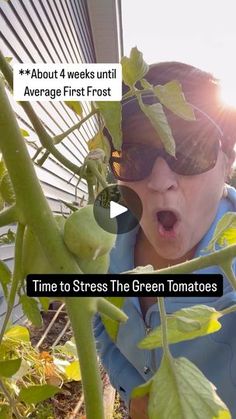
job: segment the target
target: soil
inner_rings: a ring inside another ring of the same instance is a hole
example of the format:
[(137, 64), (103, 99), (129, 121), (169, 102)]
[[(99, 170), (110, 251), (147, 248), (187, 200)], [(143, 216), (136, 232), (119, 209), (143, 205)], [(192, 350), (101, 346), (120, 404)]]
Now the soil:
[[(80, 402), (82, 394), (82, 387), (81, 382), (73, 381), (63, 385), (62, 392), (56, 395), (48, 401), (41, 404), (38, 408), (38, 410), (32, 418), (43, 419), (86, 419), (83, 402), (79, 410), (78, 409), (78, 405)], [(40, 346), (40, 351), (50, 351), (50, 348), (64, 328), (68, 320), (67, 315), (65, 311), (61, 311), (53, 326)], [(34, 346), (39, 342), (45, 330), (55, 314), (56, 310), (55, 309), (42, 313), (43, 321), (43, 327), (37, 328), (31, 325), (27, 325), (30, 331), (31, 341)], [(127, 410), (124, 404), (120, 399), (118, 393), (116, 393), (113, 417), (110, 419), (128, 419), (128, 415)], [(70, 326), (57, 344), (63, 344), (73, 336)], [(109, 385), (109, 378), (100, 364), (100, 370), (104, 388)]]

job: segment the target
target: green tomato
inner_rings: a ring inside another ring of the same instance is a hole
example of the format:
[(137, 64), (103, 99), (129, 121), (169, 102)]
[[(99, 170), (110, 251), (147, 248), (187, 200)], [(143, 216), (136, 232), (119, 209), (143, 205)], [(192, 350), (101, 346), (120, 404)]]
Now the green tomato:
[[(25, 276), (31, 273), (35, 274), (39, 274), (54, 273), (49, 262), (38, 239), (33, 232), (31, 228), (27, 226), (24, 233), (22, 255), (22, 265), (23, 273)], [(63, 230), (65, 222), (65, 217), (57, 215), (53, 218), (55, 218), (61, 232), (63, 235)]]
[(80, 268), (85, 274), (103, 274), (107, 273), (109, 267), (110, 259), (109, 254), (105, 254), (103, 255), (98, 257), (94, 260), (88, 259), (81, 259), (77, 257), (77, 261)]
[(69, 250), (81, 259), (92, 259), (94, 260), (98, 257), (110, 252), (115, 243), (116, 235), (107, 232), (98, 225), (94, 217), (93, 210), (93, 205), (88, 205), (85, 207), (81, 208), (70, 215), (66, 221), (64, 229), (64, 240)]

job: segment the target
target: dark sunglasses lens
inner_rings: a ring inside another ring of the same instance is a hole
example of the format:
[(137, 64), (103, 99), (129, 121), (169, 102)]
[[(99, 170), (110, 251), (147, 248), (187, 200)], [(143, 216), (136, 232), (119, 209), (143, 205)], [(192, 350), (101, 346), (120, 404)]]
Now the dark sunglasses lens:
[(212, 123), (202, 117), (197, 120), (192, 122), (182, 120), (179, 124), (173, 124), (172, 133), (176, 143), (176, 157), (174, 158), (162, 150), (157, 149), (144, 144), (130, 144), (124, 143), (121, 152), (117, 151), (112, 151), (111, 164), (112, 170), (116, 178), (125, 181), (138, 181), (143, 179), (149, 175), (157, 157), (159, 155), (165, 158), (170, 168), (176, 173), (187, 176), (201, 174), (211, 169), (215, 166), (220, 146), (221, 134), (218, 128)]
[(151, 170), (155, 160), (153, 153), (153, 149), (145, 146), (136, 144), (132, 145), (123, 144), (122, 151), (113, 151), (111, 158), (111, 167), (114, 174), (117, 179), (127, 181), (136, 181), (141, 180), (148, 176)]
[(176, 159), (172, 159), (171, 166), (172, 170), (179, 174), (186, 175), (195, 175), (203, 173), (211, 169), (215, 166), (217, 160), (220, 144), (221, 136), (218, 130), (216, 130), (214, 126), (209, 129), (205, 130), (202, 128), (201, 132), (196, 132), (192, 134), (186, 136), (179, 142), (177, 137), (176, 142)]
[(218, 151), (219, 147), (216, 144), (209, 154), (201, 152), (200, 150), (196, 150), (195, 154), (183, 152), (177, 151), (176, 156), (176, 160), (172, 160), (170, 166), (173, 171), (179, 174), (187, 176), (200, 174), (205, 172), (211, 169), (215, 166), (217, 159)]

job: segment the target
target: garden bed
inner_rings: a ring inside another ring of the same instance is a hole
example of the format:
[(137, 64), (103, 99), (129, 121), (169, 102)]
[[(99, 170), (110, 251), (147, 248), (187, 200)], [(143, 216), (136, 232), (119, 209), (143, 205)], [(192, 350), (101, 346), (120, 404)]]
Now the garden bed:
[[(63, 384), (61, 393), (59, 393), (45, 402), (41, 403), (34, 415), (30, 418), (45, 419), (72, 419), (85, 418), (82, 387), (81, 381), (72, 381)], [(41, 351), (50, 352), (50, 348), (56, 343), (62, 345), (69, 340), (70, 340), (73, 335), (69, 324), (67, 315), (63, 308), (61, 310), (57, 308), (43, 313), (43, 326), (39, 328), (27, 323), (30, 333), (32, 345)], [(101, 365), (100, 368), (103, 384), (105, 409), (111, 415), (109, 419), (128, 419), (127, 409), (124, 404), (120, 399), (118, 394), (114, 392), (111, 386), (107, 375)], [(52, 326), (49, 331), (48, 329), (53, 321)], [(57, 317), (54, 321), (53, 319), (57, 313)]]

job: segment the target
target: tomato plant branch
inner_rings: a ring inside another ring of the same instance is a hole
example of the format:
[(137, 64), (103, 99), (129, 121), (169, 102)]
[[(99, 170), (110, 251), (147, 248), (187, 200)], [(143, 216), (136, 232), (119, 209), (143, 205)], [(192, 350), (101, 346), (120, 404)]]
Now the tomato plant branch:
[(221, 267), (228, 279), (232, 287), (236, 290), (236, 279), (232, 268), (232, 264), (229, 262), (227, 261), (226, 260), (224, 264), (221, 264)]
[(15, 204), (5, 210), (1, 211), (0, 214), (0, 227), (10, 224), (11, 224), (17, 221), (18, 219), (17, 208)]
[(88, 189), (88, 204), (93, 204), (95, 199), (95, 197), (93, 185), (91, 182), (87, 181)]
[[(36, 132), (43, 147), (49, 151), (52, 155), (66, 167), (74, 173), (79, 174), (81, 168), (73, 163), (60, 153), (54, 145), (52, 137), (48, 134), (41, 121), (36, 114), (33, 108), (29, 102), (19, 101), (20, 104), (26, 113), (30, 120)], [(0, 49), (0, 69), (2, 72), (11, 88), (13, 90), (13, 72), (11, 67), (6, 60)]]
[[(92, 110), (87, 116), (77, 123), (70, 128), (66, 131), (56, 136), (52, 137), (52, 140), (54, 144), (58, 144), (71, 133), (75, 130), (80, 128), (82, 125), (84, 123), (91, 117), (100, 111), (97, 109)], [(47, 150), (46, 151), (43, 155), (37, 162), (38, 165), (42, 166), (50, 154), (50, 152), (51, 151)]]
[(104, 418), (102, 399), (102, 386), (99, 374), (100, 373), (94, 374), (96, 370), (98, 373), (98, 367), (95, 343), (93, 333), (93, 326), (92, 317), (96, 310), (95, 308), (96, 300), (93, 298), (85, 298), (80, 298), (80, 303), (79, 305), (77, 299), (70, 298), (70, 304), (67, 305), (68, 314), (72, 324), (75, 340), (78, 345), (79, 363), (80, 361), (81, 372), (86, 371), (86, 374), (82, 375), (82, 380), (86, 409), (86, 418), (96, 419), (100, 419)]
[(1, 344), (4, 333), (12, 312), (14, 305), (16, 295), (18, 286), (22, 281), (22, 248), (23, 238), (25, 226), (19, 223), (18, 223), (16, 235), (15, 247), (14, 268), (10, 292), (7, 306), (7, 310), (5, 316), (2, 328), (0, 334), (0, 344)]
[(52, 138), (47, 132), (44, 127), (42, 123), (36, 114), (30, 103), (26, 102), (20, 102), (21, 105), (25, 111), (31, 122), (39, 138), (40, 142), (45, 149), (50, 153), (61, 163), (66, 167), (76, 174), (80, 174), (80, 167), (73, 163), (62, 154), (55, 146)]
[(23, 416), (19, 415), (14, 399), (11, 396), (11, 395), (5, 386), (2, 380), (0, 380), (0, 388), (2, 392), (5, 396), (9, 403), (14, 414), (16, 418), (17, 419), (22, 419), (22, 417)]
[(167, 319), (166, 315), (164, 299), (163, 297), (160, 297), (156, 300), (158, 300), (158, 304), (159, 308), (161, 325), (162, 337), (162, 344), (165, 357), (166, 356), (169, 358), (171, 356), (168, 343), (168, 336)]
[(112, 319), (120, 322), (124, 322), (127, 321), (128, 317), (127, 316), (124, 312), (120, 310), (114, 305), (104, 298), (99, 298), (97, 305), (98, 312), (107, 316)]
[[(149, 274), (169, 274), (180, 273), (182, 274), (187, 273), (204, 268), (211, 266), (217, 265), (221, 266), (223, 271), (227, 260), (229, 264), (235, 258), (236, 252), (236, 245), (231, 245), (219, 250), (218, 250), (213, 253), (195, 258), (196, 259), (189, 260), (180, 264), (171, 266), (167, 268), (164, 268), (159, 270), (155, 270), (147, 272)], [(232, 287), (236, 290), (236, 279), (233, 274), (231, 277), (231, 283)], [(134, 273), (137, 274), (136, 270), (132, 270), (124, 272), (130, 274)]]
[(11, 67), (5, 58), (4, 55), (0, 49), (0, 69), (2, 72), (5, 78), (11, 89), (12, 91), (13, 89), (13, 71)]
[(32, 156), (32, 161), (35, 161), (36, 159), (43, 149), (43, 147), (39, 147), (36, 151), (33, 157)]
[[(0, 148), (13, 185), (16, 196), (17, 206), (20, 218), (24, 220), (24, 224), (28, 224), (38, 239), (55, 273), (75, 273), (80, 274), (82, 273), (77, 264), (76, 261), (65, 245), (62, 235), (58, 228), (56, 221), (45, 197), (35, 172), (34, 166), (29, 155), (25, 142), (21, 134), (14, 112), (11, 107), (3, 86), (3, 82), (0, 82), (0, 128), (1, 132), (0, 141)], [(94, 298), (77, 298), (75, 299), (67, 297), (65, 301), (75, 337), (81, 368), (82, 379), (86, 396), (86, 410), (88, 410), (87, 419), (103, 419), (103, 414), (102, 397), (101, 390), (97, 391), (96, 386), (101, 389), (101, 381), (97, 362), (94, 338), (92, 331), (92, 307), (95, 314), (96, 308), (94, 305), (96, 301)], [(91, 365), (88, 369), (88, 364)]]
[(100, 112), (99, 111), (98, 109), (94, 109), (87, 115), (81, 120), (66, 131), (58, 135), (53, 137), (52, 139), (53, 139), (54, 144), (58, 144), (59, 143), (71, 133), (75, 130), (80, 128), (82, 125), (84, 123), (90, 118), (94, 115)]
[(100, 173), (96, 166), (96, 161), (94, 160), (89, 160), (88, 158), (87, 165), (87, 166), (91, 171), (97, 178), (100, 183), (103, 187), (104, 188), (106, 188), (108, 185), (106, 181)]
[(236, 305), (234, 305), (229, 307), (228, 307), (222, 310), (221, 311), (222, 315), (230, 314), (231, 313), (236, 311)]
[(45, 161), (46, 161), (50, 154), (51, 153), (47, 150), (46, 150), (40, 159), (38, 159), (36, 163), (40, 166), (42, 166)]

